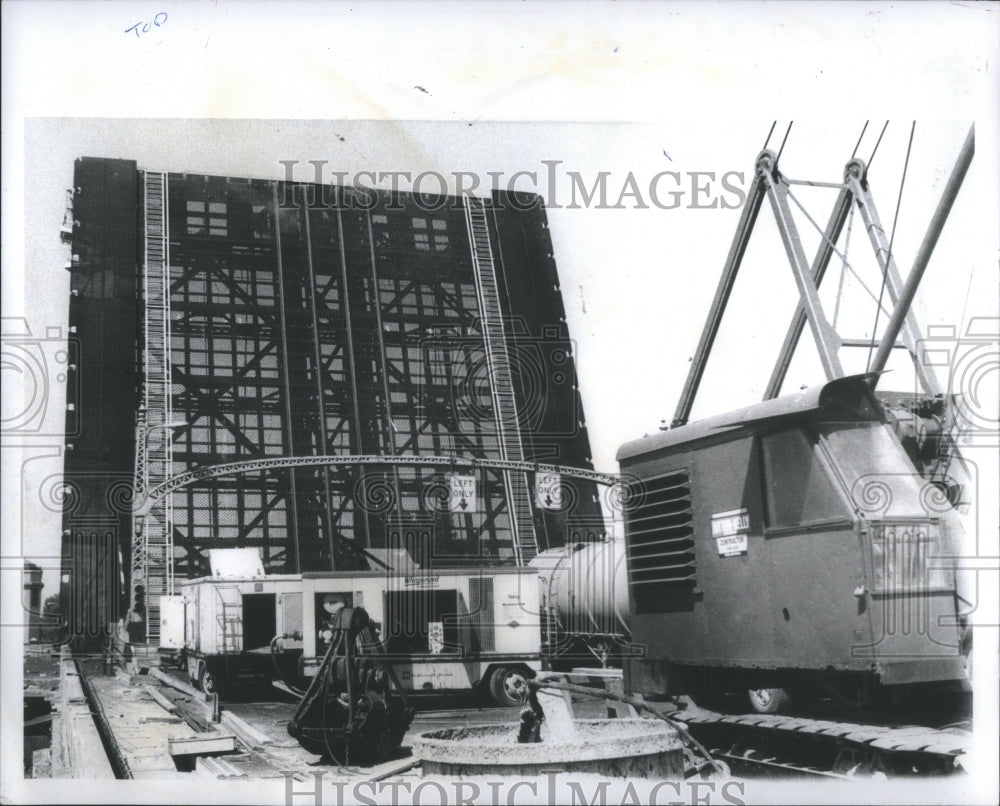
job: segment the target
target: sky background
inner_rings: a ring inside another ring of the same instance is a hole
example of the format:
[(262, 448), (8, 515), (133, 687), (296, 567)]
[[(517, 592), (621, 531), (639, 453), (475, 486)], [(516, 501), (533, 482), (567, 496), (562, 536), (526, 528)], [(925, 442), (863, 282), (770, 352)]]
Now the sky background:
[[(996, 3), (668, 3), (238, 3), (19, 2), (3, 5), (3, 336), (23, 318), (36, 338), (65, 325), (69, 277), (58, 233), (76, 156), (126, 157), (152, 169), (283, 178), (282, 159), (327, 160), (339, 170), (468, 171), (544, 171), (543, 159), (589, 178), (608, 170), (612, 196), (630, 171), (642, 182), (662, 170), (750, 173), (775, 117), (774, 148), (794, 119), (780, 164), (788, 176), (838, 182), (865, 120), (872, 120), (857, 153), (867, 160), (886, 119), (892, 120), (868, 175), (882, 221), (891, 228), (912, 119), (918, 120), (893, 247), (905, 275), (971, 121), (977, 122), (977, 153), (915, 303), (921, 324), (963, 327), (976, 316), (997, 316), (1000, 13)], [(549, 209), (550, 227), (596, 468), (614, 471), (617, 446), (670, 421), (739, 217), (739, 209)], [(702, 417), (759, 400), (797, 295), (791, 273), (765, 206), (692, 417)], [(58, 507), (42, 505), (62, 469), (61, 404), (47, 407), (47, 436), (3, 434), (3, 615), (18, 610), (21, 557), (50, 558), (60, 542)], [(988, 773), (946, 799), (993, 801), (996, 793), (996, 673), (983, 666), (976, 719), (991, 739), (982, 755)], [(845, 336), (871, 333), (875, 306), (854, 287), (839, 310)], [(123, 788), (79, 790), (95, 800), (189, 801), (190, 793)], [(847, 256), (871, 288), (878, 287), (871, 249), (856, 222)], [(996, 591), (996, 506), (983, 526), (983, 590)], [(860, 795), (865, 801), (942, 801), (942, 793), (897, 786)], [(23, 411), (26, 384), (4, 368), (4, 417)], [(819, 224), (826, 222), (834, 191), (794, 191)], [(822, 380), (807, 353), (790, 371), (786, 390)], [(996, 497), (996, 439), (981, 444), (987, 496)], [(19, 669), (4, 665), (4, 713), (17, 713)], [(238, 795), (228, 782), (225, 790), (206, 785), (197, 796), (228, 802)], [(977, 635), (977, 652), (996, 660), (996, 632)], [(996, 372), (985, 379), (980, 401), (995, 413)], [(798, 791), (770, 790), (767, 801), (810, 802)], [(17, 628), (3, 630), (5, 661), (24, 636)], [(167, 19), (139, 37), (127, 29), (160, 13)], [(817, 239), (809, 222), (797, 217), (810, 258)], [(17, 726), (3, 720), (3, 746), (17, 746)], [(834, 291), (841, 264), (834, 258), (824, 288)], [(984, 623), (997, 624), (996, 602), (984, 602)], [(47, 378), (50, 400), (62, 401), (58, 377)], [(39, 346), (54, 360), (62, 334)], [(898, 389), (913, 383), (900, 369), (890, 377)], [(3, 754), (4, 773), (16, 762), (17, 752)]]

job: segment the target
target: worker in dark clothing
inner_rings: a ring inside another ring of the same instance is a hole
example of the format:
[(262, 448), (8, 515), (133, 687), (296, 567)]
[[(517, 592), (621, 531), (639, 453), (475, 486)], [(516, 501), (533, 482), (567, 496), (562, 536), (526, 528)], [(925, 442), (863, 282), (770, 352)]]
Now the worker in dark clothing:
[(129, 642), (135, 644), (144, 643), (146, 638), (146, 619), (145, 590), (143, 585), (137, 585), (135, 589), (134, 605), (128, 612), (126, 618), (126, 629)]

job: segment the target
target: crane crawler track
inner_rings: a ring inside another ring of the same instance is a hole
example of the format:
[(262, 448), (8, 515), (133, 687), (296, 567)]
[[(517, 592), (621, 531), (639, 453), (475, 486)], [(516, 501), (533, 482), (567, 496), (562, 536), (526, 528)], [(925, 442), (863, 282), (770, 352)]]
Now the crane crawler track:
[(669, 709), (664, 714), (687, 725), (689, 732), (705, 745), (713, 755), (726, 761), (737, 772), (743, 770), (778, 776), (859, 777), (875, 775), (952, 775), (964, 773), (973, 741), (972, 733), (963, 730), (939, 729), (919, 725), (893, 726), (873, 725), (777, 715), (727, 715), (704, 710)]

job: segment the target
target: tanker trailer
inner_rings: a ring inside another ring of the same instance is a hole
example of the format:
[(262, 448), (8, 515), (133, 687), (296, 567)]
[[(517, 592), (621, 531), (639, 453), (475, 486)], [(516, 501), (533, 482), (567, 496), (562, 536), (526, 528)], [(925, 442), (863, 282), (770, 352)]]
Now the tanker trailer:
[(620, 658), (630, 641), (627, 577), (624, 541), (612, 538), (590, 543), (580, 542), (540, 552), (529, 564), (538, 571), (542, 613), (543, 651), (552, 666), (574, 666), (599, 661), (602, 666)]

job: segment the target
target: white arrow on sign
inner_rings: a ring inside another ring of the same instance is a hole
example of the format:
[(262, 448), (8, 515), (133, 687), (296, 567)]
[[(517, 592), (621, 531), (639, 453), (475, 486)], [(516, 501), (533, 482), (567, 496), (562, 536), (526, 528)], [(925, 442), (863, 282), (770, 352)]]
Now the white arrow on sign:
[(478, 502), (476, 492), (476, 477), (472, 475), (459, 475), (453, 474), (448, 476), (449, 486), (449, 511), (462, 513), (478, 511)]
[(548, 509), (557, 510), (562, 508), (563, 504), (561, 477), (560, 473), (551, 473), (537, 472), (536, 477), (535, 491), (536, 497), (536, 506), (541, 509)]

